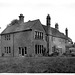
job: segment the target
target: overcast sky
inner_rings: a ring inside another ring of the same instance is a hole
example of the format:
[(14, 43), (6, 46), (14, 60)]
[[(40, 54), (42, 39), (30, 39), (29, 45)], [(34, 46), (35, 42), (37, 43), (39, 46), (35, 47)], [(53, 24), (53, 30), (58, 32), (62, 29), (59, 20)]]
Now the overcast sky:
[(65, 33), (65, 29), (67, 26), (68, 30), (68, 35), (75, 43), (75, 0), (0, 0), (0, 28), (1, 26), (0, 33), (3, 29), (4, 31), (4, 29), (7, 25), (8, 24), (14, 19), (18, 19), (19, 14), (22, 13), (23, 13), (25, 17), (24, 21), (27, 22), (29, 20), (31, 20), (40, 19), (40, 20), (42, 24), (46, 24), (46, 18), (47, 14), (50, 14), (51, 18), (51, 27), (55, 27), (55, 23), (58, 23), (59, 25), (59, 30), (64, 33)]

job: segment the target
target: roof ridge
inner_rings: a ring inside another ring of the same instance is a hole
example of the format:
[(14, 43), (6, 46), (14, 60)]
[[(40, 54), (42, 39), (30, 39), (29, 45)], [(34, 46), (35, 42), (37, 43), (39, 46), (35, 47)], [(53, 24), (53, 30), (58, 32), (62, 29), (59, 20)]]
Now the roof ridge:
[[(30, 29), (40, 20), (38, 19), (32, 21), (28, 22), (30, 21), (26, 22), (25, 22), (21, 24), (17, 24), (10, 26), (6, 27), (1, 33), (1, 34), (13, 32), (24, 30), (28, 28), (29, 29)], [(19, 27), (18, 29), (16, 28)]]
[[(56, 29), (52, 27), (51, 26), (52, 35), (57, 37), (64, 38), (66, 39), (65, 35), (63, 35), (65, 34)], [(47, 26), (46, 25), (42, 25), (46, 33), (47, 33)]]

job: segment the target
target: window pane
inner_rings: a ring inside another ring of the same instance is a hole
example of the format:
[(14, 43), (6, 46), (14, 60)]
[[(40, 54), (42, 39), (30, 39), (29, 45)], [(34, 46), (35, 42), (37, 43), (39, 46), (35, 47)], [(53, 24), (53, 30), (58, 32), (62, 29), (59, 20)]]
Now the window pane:
[(39, 31), (38, 33), (38, 39), (39, 37)]
[(6, 34), (5, 36), (5, 41), (6, 39)]
[(35, 31), (35, 40), (37, 37), (37, 31)]
[(35, 45), (35, 54), (37, 54), (37, 45)]
[(25, 48), (24, 51), (25, 49), (25, 54), (27, 54), (27, 47), (25, 47)]
[(21, 54), (21, 47), (19, 47), (19, 54)]
[(39, 53), (39, 44), (38, 46), (38, 55)]
[(9, 47), (9, 53), (11, 53), (11, 47)]
[(43, 38), (43, 32), (42, 34), (42, 40)]
[(10, 39), (10, 33), (9, 35), (9, 41)]
[(8, 46), (7, 48), (7, 54), (8, 52)]
[(39, 33), (39, 40), (40, 38), (40, 31)]
[(6, 38), (8, 41), (8, 34)]
[(40, 38), (41, 40), (41, 31), (39, 36)]
[(40, 46), (40, 55), (41, 53), (41, 44)]
[(6, 54), (6, 47), (4, 47), (5, 52)]
[(35, 31), (35, 40), (36, 38), (39, 39), (43, 39), (43, 32)]
[(42, 52), (40, 53), (43, 53), (43, 44), (42, 47)]

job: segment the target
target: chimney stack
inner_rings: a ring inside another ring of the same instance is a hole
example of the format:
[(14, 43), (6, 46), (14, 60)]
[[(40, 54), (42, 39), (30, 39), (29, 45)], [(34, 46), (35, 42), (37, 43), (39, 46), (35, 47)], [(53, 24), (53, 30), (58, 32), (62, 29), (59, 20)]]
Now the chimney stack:
[(50, 41), (49, 43), (50, 39), (49, 41), (49, 35), (51, 32), (50, 33), (51, 28), (50, 30), (51, 26), (50, 28), (51, 22), (50, 23), (51, 19), (49, 13), (46, 18), (47, 31), (47, 53), (49, 54), (50, 51), (48, 50), (52, 50), (50, 48)]
[(20, 14), (19, 19), (20, 22), (24, 22), (24, 18), (23, 14)]
[(58, 31), (59, 27), (58, 23), (57, 22), (55, 25), (55, 29), (57, 29)]
[(50, 21), (51, 19), (49, 14), (48, 13), (46, 20), (46, 25), (50, 27), (51, 23), (50, 25)]
[(65, 33), (68, 38), (68, 29), (66, 27), (65, 32)]

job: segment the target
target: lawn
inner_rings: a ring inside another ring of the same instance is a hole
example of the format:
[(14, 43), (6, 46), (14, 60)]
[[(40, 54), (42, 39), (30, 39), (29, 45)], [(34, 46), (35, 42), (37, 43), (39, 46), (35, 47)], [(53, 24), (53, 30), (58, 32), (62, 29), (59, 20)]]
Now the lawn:
[(0, 57), (0, 73), (74, 73), (75, 71), (75, 57), (9, 57), (11, 58), (7, 57)]

